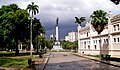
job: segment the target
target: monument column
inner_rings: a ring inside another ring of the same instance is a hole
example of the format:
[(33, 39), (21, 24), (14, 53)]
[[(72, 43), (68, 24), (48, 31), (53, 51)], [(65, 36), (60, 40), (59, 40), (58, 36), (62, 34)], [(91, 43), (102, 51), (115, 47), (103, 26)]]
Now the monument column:
[(62, 46), (59, 40), (59, 37), (58, 33), (59, 35), (58, 30), (58, 24), (59, 18), (57, 16), (56, 23), (56, 41), (55, 41), (53, 46), (53, 50), (63, 50), (62, 47)]
[(57, 39), (59, 39), (58, 32), (58, 22), (59, 20), (57, 16), (56, 23), (56, 41), (60, 41)]

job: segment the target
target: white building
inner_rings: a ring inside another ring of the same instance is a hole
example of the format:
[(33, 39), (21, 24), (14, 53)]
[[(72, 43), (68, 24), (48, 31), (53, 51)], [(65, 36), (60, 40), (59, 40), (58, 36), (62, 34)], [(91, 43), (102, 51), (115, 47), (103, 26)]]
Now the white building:
[(69, 41), (69, 36), (65, 36), (65, 41)]
[(68, 36), (65, 36), (65, 40), (68, 41), (72, 42), (77, 41), (78, 37), (78, 36), (77, 32), (70, 32), (69, 31)]
[[(109, 20), (108, 24), (105, 28), (101, 33), (101, 47), (100, 46), (100, 42), (99, 44), (100, 39), (98, 35), (98, 34), (90, 23), (86, 23), (88, 24), (84, 27), (82, 29), (81, 26), (78, 26), (78, 47), (79, 45), (78, 50), (79, 53), (83, 53), (84, 51), (84, 54), (90, 54), (99, 55), (100, 53), (103, 54), (108, 54), (115, 57), (116, 55), (117, 57), (120, 56), (120, 15), (113, 15), (115, 16), (111, 16), (109, 19)], [(101, 48), (101, 52), (100, 51)]]

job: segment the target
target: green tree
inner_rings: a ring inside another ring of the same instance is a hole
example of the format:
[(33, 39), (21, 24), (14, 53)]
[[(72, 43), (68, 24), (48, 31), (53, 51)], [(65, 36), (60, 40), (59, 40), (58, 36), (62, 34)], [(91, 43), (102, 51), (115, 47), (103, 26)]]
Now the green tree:
[(65, 49), (70, 49), (69, 46), (69, 41), (67, 41), (63, 40), (62, 43), (62, 48)]
[(80, 17), (82, 18), (75, 17), (76, 21), (75, 19), (75, 23), (76, 23), (81, 26), (81, 23), (85, 21), (85, 17)]
[(111, 0), (114, 4), (118, 5), (120, 2), (120, 0)]
[(13, 23), (14, 21), (13, 26), (14, 24), (13, 29), (11, 32), (12, 37), (15, 39), (16, 43), (16, 55), (19, 55), (18, 44), (19, 39), (20, 41), (24, 41), (27, 37), (28, 39), (28, 30), (29, 32), (28, 25), (29, 27), (28, 22), (29, 24), (28, 19), (28, 17), (29, 15), (26, 10), (24, 10), (20, 9), (16, 11), (14, 16), (14, 20)]
[(50, 40), (46, 40), (46, 46), (50, 51), (53, 47), (53, 42)]
[(27, 32), (28, 34), (28, 17), (29, 15), (26, 10), (25, 10), (18, 8), (19, 7), (15, 4), (11, 4), (7, 6), (2, 6), (0, 10), (1, 11), (3, 11), (1, 15), (0, 13), (0, 25), (1, 29), (0, 30), (0, 34), (2, 34), (1, 37), (2, 35), (3, 44), (8, 47), (8, 46), (12, 46), (13, 44), (11, 43), (14, 43), (16, 50), (16, 55), (19, 55), (18, 44), (18, 40), (22, 41), (28, 36)]
[(36, 18), (34, 18), (33, 23), (33, 40), (37, 37), (35, 36), (42, 34), (40, 33), (45, 34), (46, 33), (44, 28), (41, 24), (40, 20)]
[[(29, 41), (30, 36), (29, 31), (30, 33), (30, 19), (28, 19), (29, 15), (26, 10), (22, 9), (21, 9), (15, 4), (11, 4), (6, 6), (4, 4), (0, 9), (0, 48), (4, 49), (6, 48), (8, 49), (12, 49), (16, 48), (16, 55), (18, 55), (19, 54), (18, 45), (19, 42), (23, 44), (25, 45), (23, 46), (27, 46)], [(38, 36), (36, 35), (40, 35), (40, 33), (41, 33), (45, 34), (45, 30), (43, 26), (41, 24), (39, 20), (40, 19), (34, 18), (33, 21), (33, 34), (34, 32), (33, 39), (34, 39)]]
[(36, 4), (35, 6), (33, 1), (31, 5), (30, 3), (27, 7), (27, 11), (28, 10), (30, 14), (30, 11), (32, 15), (31, 19), (30, 30), (30, 42), (31, 46), (30, 44), (31, 48), (31, 53), (30, 53), (32, 57), (32, 23), (33, 15), (37, 15), (35, 14), (39, 13), (38, 7), (39, 8)]
[(73, 50), (77, 49), (78, 43), (77, 45), (77, 41), (71, 42), (63, 40), (62, 43), (62, 48), (65, 49), (73, 49)]
[(50, 38), (50, 39), (52, 42), (53, 44), (56, 40), (56, 38), (54, 34), (53, 37)]
[[(33, 37), (32, 37), (34, 41), (33, 42), (34, 45), (36, 46), (34, 48), (36, 48), (38, 53), (38, 45), (40, 45), (40, 44), (38, 44), (39, 36), (40, 36), (40, 34), (45, 34), (45, 30), (44, 27), (41, 24), (40, 20), (36, 18), (34, 18), (34, 20), (33, 20)], [(37, 47), (37, 48), (36, 48)]]
[(46, 38), (45, 37), (41, 35), (37, 35), (37, 36), (34, 41), (37, 41), (37, 44), (35, 48), (37, 49), (37, 53), (38, 51), (38, 49), (43, 50), (44, 50), (44, 49), (46, 45)]
[[(13, 28), (12, 22), (14, 21), (14, 15), (15, 11), (19, 9), (17, 5), (13, 4), (11, 4), (7, 6), (3, 5), (0, 9), (0, 35), (1, 33), (0, 38), (1, 38), (0, 41), (1, 39), (1, 43), (0, 46), (1, 44), (2, 48), (5, 48), (9, 46), (9, 49), (12, 44), (11, 41), (14, 40), (10, 37), (10, 33)], [(14, 10), (14, 11), (13, 12), (13, 10)]]
[(96, 31), (97, 31), (100, 37), (99, 44), (100, 42), (100, 56), (101, 54), (101, 37), (100, 33), (104, 30), (105, 27), (108, 23), (107, 13), (102, 10), (97, 10), (93, 12), (91, 16), (90, 16), (92, 20), (91, 19), (91, 23)]
[(38, 6), (34, 4), (34, 3), (33, 1), (31, 5), (30, 3), (27, 7), (28, 12), (29, 10), (29, 14), (31, 11), (32, 17), (33, 19), (33, 15), (37, 15), (35, 14), (39, 13), (38, 7), (39, 8)]

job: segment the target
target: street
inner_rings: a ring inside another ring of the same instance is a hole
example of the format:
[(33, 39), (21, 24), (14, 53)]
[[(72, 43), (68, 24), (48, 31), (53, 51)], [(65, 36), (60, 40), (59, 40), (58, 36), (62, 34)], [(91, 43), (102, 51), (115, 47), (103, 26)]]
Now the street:
[(101, 63), (97, 61), (95, 61), (81, 57), (70, 54), (72, 53), (64, 52), (52, 52), (50, 56), (50, 58), (45, 68), (45, 70), (120, 70), (120, 68), (119, 67), (115, 67), (111, 65), (106, 65), (108, 64)]

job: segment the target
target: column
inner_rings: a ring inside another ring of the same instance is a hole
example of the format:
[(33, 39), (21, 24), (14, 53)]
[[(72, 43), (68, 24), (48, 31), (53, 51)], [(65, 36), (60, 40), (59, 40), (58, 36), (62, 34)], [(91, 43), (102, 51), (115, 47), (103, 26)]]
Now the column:
[(81, 50), (80, 43), (80, 35), (79, 30), (80, 32), (81, 26), (79, 24), (77, 28), (78, 32), (78, 52), (81, 53), (81, 51), (80, 48)]
[(56, 26), (56, 41), (58, 41), (58, 26)]
[(110, 50), (112, 50), (112, 38), (113, 39), (111, 34), (109, 34), (113, 31), (112, 26), (110, 21), (111, 19), (110, 15), (108, 18), (108, 36), (109, 44), (108, 48), (109, 46), (109, 54), (112, 55), (112, 51), (111, 52)]

